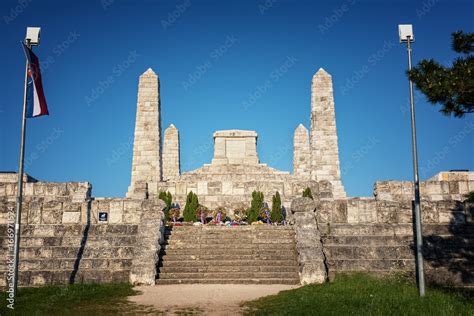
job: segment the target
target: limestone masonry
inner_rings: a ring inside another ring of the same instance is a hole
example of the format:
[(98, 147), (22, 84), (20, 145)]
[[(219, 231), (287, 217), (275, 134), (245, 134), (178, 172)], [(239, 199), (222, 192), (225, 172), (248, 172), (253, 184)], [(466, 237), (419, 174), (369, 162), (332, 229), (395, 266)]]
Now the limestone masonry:
[(140, 78), (138, 96), (131, 183), (126, 197), (141, 198), (152, 198), (157, 196), (160, 191), (170, 191), (178, 205), (183, 206), (187, 195), (191, 191), (198, 194), (200, 203), (211, 208), (222, 206), (230, 211), (250, 202), (251, 194), (254, 190), (262, 191), (269, 201), (277, 190), (282, 198), (283, 207), (289, 208), (292, 200), (300, 196), (310, 182), (327, 181), (332, 185), (332, 198), (345, 198), (346, 195), (341, 181), (332, 79), (324, 69), (319, 69), (312, 79), (311, 92), (311, 121), (310, 132), (301, 124), (296, 128), (294, 136), (293, 165), (293, 173), (277, 170), (259, 161), (257, 150), (257, 131), (232, 130), (216, 131), (214, 135), (214, 157), (211, 162), (196, 170), (180, 173), (179, 130), (172, 124), (165, 130), (162, 155), (160, 148), (161, 131), (159, 81), (157, 75), (149, 68)]

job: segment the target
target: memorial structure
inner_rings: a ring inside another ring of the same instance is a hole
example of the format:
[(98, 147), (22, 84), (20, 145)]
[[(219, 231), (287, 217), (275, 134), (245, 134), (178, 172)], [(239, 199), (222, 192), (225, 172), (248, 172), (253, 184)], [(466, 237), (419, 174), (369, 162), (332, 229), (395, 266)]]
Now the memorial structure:
[(283, 206), (288, 208), (294, 198), (301, 196), (302, 192), (312, 182), (327, 181), (332, 185), (332, 198), (339, 199), (347, 197), (341, 180), (332, 78), (322, 67), (312, 78), (311, 91), (311, 121), (310, 132), (301, 124), (295, 129), (293, 152), (293, 173), (277, 170), (259, 161), (257, 150), (257, 131), (232, 130), (216, 131), (214, 135), (214, 156), (211, 162), (196, 170), (180, 173), (180, 149), (178, 129), (172, 124), (164, 132), (163, 151), (161, 147), (161, 125), (160, 86), (158, 77), (151, 68), (141, 75), (139, 82), (131, 183), (126, 197), (141, 199), (156, 197), (160, 191), (170, 191), (178, 204), (183, 205), (187, 195), (191, 190), (198, 195), (200, 203), (211, 208), (221, 206), (231, 209), (250, 202), (251, 194), (254, 190), (262, 191), (266, 197), (270, 197), (278, 191), (282, 198)]

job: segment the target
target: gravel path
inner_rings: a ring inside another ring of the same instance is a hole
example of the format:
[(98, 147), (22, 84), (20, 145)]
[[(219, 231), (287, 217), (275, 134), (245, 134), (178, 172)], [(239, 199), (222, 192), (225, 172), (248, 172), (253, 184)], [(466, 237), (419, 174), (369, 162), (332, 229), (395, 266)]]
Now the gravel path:
[(299, 285), (251, 285), (229, 284), (220, 285), (218, 284), (185, 284), (181, 285), (171, 285), (141, 286), (134, 288), (142, 293), (140, 295), (129, 297), (129, 301), (142, 305), (147, 305), (152, 306), (159, 311), (171, 314), (194, 314), (217, 315), (240, 315), (241, 313), (239, 305), (241, 302), (256, 299), (265, 296), (276, 294), (281, 291), (297, 288)]

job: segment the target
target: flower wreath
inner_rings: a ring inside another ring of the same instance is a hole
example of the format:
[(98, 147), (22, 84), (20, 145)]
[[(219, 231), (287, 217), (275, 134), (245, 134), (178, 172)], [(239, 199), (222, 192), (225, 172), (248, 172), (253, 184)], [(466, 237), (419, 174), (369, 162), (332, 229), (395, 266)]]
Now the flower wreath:
[(215, 222), (217, 223), (218, 214), (220, 213), (221, 214), (220, 221), (223, 222), (225, 221), (226, 216), (226, 212), (224, 208), (225, 207), (217, 207), (213, 213), (213, 217)]
[(237, 221), (244, 221), (247, 217), (247, 212), (245, 208), (244, 207), (240, 207), (234, 210), (234, 220)]
[(176, 222), (180, 216), (180, 209), (175, 207), (176, 208), (171, 208), (169, 211), (169, 215), (173, 222)]

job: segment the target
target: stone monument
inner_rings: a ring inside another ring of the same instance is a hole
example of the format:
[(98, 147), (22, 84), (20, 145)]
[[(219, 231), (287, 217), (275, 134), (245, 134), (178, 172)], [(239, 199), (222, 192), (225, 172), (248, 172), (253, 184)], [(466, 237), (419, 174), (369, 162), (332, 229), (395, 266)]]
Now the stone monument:
[(195, 170), (181, 173), (180, 166), (179, 130), (172, 124), (164, 131), (163, 151), (161, 151), (161, 131), (159, 81), (153, 70), (149, 69), (140, 77), (139, 84), (131, 183), (126, 197), (141, 198), (156, 198), (160, 191), (169, 191), (179, 205), (183, 205), (190, 190), (198, 195), (200, 203), (211, 208), (222, 206), (232, 209), (249, 203), (254, 190), (263, 191), (266, 201), (270, 202), (272, 196), (278, 191), (281, 196), (283, 206), (289, 209), (292, 200), (301, 195), (306, 186), (313, 187), (315, 182), (326, 181), (326, 188), (332, 186), (332, 192), (326, 196), (331, 199), (342, 199), (346, 197), (341, 180), (332, 81), (332, 77), (322, 68), (313, 77), (311, 91), (311, 121), (310, 132), (301, 124), (296, 128), (294, 136), (293, 165), (293, 174), (275, 169), (259, 161), (257, 150), (257, 131), (225, 130), (214, 132), (214, 156), (211, 162)]

